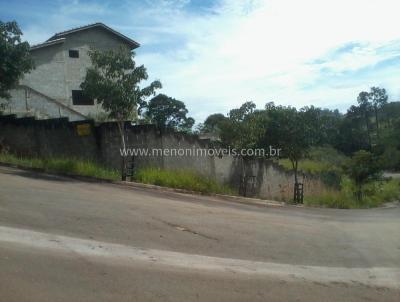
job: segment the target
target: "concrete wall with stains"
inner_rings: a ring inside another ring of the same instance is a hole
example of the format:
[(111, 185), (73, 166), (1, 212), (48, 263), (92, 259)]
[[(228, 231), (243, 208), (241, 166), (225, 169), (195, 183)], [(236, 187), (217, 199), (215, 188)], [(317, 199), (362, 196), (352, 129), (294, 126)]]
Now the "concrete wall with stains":
[[(147, 125), (135, 126), (125, 123), (127, 147), (148, 150), (149, 153), (135, 156), (135, 162), (136, 168), (151, 167), (174, 170), (190, 170), (215, 180), (222, 184), (227, 184), (239, 191), (242, 195), (267, 199), (287, 201), (292, 199), (293, 193), (293, 173), (284, 170), (281, 166), (270, 160), (261, 158), (245, 160), (239, 157), (227, 156), (212, 156), (204, 154), (197, 156), (196, 150), (212, 148), (209, 141), (200, 139), (196, 136), (170, 131), (160, 131), (153, 125)], [(8, 116), (0, 116), (0, 145), (19, 155), (46, 157), (70, 157), (91, 160), (111, 169), (120, 169), (121, 165), (120, 140), (120, 134), (116, 123), (103, 123), (96, 126), (91, 120), (71, 122), (66, 119), (37, 120), (30, 118), (17, 118), (9, 114)], [(308, 175), (299, 175), (304, 183), (305, 195), (318, 193), (328, 188), (319, 177)], [(154, 154), (153, 149), (162, 150), (193, 150), (184, 154), (169, 152), (171, 156), (161, 153)], [(81, 134), (79, 129), (83, 125), (89, 130)]]

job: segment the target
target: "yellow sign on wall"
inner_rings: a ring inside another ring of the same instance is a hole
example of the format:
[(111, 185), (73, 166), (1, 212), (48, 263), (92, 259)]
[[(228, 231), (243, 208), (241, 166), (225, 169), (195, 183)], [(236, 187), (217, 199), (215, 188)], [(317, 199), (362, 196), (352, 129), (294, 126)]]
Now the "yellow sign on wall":
[(77, 132), (79, 136), (87, 136), (91, 134), (91, 125), (89, 124), (78, 124), (77, 127)]

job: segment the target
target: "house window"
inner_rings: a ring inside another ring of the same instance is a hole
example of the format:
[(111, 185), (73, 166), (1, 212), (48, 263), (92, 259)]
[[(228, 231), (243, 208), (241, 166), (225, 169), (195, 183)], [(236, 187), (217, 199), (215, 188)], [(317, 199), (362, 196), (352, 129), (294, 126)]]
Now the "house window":
[(69, 57), (72, 58), (79, 58), (79, 51), (77, 50), (69, 50)]
[(82, 90), (72, 90), (72, 97), (73, 105), (94, 105), (94, 100), (84, 95)]

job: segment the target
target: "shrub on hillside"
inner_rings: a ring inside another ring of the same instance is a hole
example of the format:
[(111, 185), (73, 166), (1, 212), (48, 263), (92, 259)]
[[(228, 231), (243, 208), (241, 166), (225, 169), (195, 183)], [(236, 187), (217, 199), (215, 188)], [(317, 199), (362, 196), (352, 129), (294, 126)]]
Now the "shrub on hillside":
[(351, 159), (346, 162), (343, 167), (346, 174), (354, 183), (356, 187), (354, 192), (358, 200), (362, 200), (363, 196), (363, 186), (375, 180), (379, 179), (381, 171), (381, 168), (377, 159), (376, 156), (369, 152), (364, 150), (359, 151), (355, 152)]

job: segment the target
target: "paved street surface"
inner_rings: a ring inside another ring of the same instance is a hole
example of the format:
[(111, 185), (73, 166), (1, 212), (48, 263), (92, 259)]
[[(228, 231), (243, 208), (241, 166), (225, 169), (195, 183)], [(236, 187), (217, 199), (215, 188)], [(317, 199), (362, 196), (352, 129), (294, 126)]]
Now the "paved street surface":
[(81, 181), (9, 168), (0, 167), (0, 301), (239, 301), (400, 301), (400, 208), (396, 206), (369, 210), (343, 210), (307, 208), (288, 206), (262, 206), (241, 204), (210, 197), (185, 195), (176, 193)]

